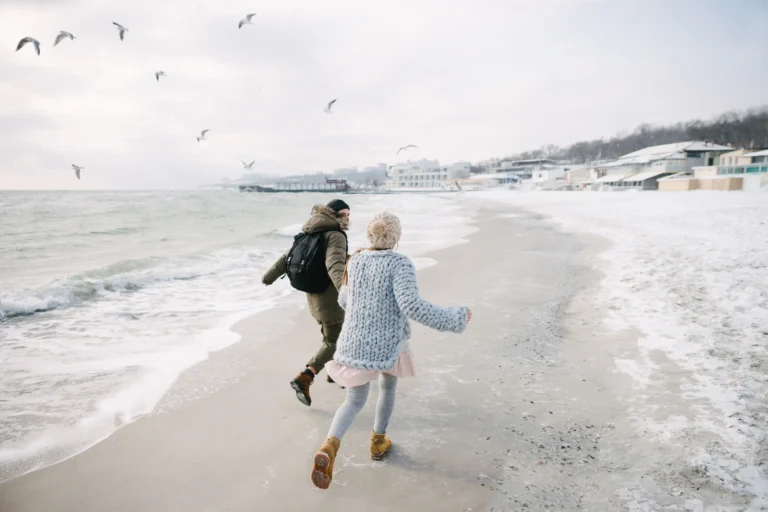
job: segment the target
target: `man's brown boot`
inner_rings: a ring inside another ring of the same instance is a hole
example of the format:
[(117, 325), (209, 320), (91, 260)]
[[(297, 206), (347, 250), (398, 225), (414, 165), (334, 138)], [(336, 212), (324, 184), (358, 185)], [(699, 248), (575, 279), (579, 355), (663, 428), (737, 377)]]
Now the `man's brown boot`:
[(308, 369), (306, 369), (290, 382), (291, 387), (296, 393), (298, 400), (305, 405), (310, 406), (311, 404), (311, 399), (309, 389), (314, 380), (314, 374)]

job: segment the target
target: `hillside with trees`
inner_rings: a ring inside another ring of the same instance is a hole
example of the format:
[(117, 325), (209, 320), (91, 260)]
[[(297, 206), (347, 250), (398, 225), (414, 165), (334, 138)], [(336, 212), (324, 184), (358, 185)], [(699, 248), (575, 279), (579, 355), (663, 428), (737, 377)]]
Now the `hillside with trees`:
[(620, 134), (609, 139), (599, 139), (578, 142), (566, 147), (547, 145), (537, 150), (527, 151), (504, 158), (504, 160), (513, 160), (537, 158), (549, 158), (577, 163), (581, 163), (602, 159), (613, 159), (649, 146), (693, 140), (710, 141), (724, 145), (731, 145), (736, 148), (768, 148), (768, 106), (759, 108), (754, 108), (744, 112), (728, 112), (708, 121), (696, 120), (665, 126), (656, 126), (648, 124), (642, 124), (629, 134)]

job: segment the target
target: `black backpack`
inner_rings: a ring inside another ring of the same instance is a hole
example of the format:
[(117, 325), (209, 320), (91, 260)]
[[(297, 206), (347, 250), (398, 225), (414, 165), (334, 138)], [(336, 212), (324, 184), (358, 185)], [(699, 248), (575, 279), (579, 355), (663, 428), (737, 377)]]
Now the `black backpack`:
[[(308, 293), (321, 293), (327, 290), (331, 282), (325, 263), (326, 257), (325, 230), (309, 234), (301, 232), (294, 237), (294, 242), (287, 256), (287, 275), (293, 288)], [(345, 235), (344, 231), (338, 231)]]

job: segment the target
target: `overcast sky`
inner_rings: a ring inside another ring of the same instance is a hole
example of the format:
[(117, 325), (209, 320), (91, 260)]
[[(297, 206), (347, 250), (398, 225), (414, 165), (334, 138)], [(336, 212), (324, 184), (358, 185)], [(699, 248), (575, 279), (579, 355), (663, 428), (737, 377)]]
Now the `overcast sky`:
[[(768, 1), (762, 0), (380, 0), (220, 0), (0, 0), (0, 188), (158, 188), (191, 187), (242, 174), (241, 160), (256, 160), (255, 171), (282, 174), (398, 162), (395, 153), (400, 145), (418, 144), (410, 158), (438, 158), (441, 162), (476, 161), (554, 143), (561, 145), (631, 129), (642, 122), (669, 123), (768, 104)], [(15, 53), (16, 43), (27, 35), (43, 42), (40, 58), (30, 45)], [(58, 30), (71, 31), (78, 39), (52, 46)], [(257, 12), (253, 25), (238, 30), (237, 23), (248, 12)], [(86, 167), (79, 183), (69, 167), (73, 163)], [(121, 43), (113, 20), (130, 29)], [(333, 115), (323, 113), (324, 104), (338, 96)], [(194, 137), (208, 127), (210, 139), (198, 144)], [(156, 83), (154, 71), (164, 70), (168, 77)]]

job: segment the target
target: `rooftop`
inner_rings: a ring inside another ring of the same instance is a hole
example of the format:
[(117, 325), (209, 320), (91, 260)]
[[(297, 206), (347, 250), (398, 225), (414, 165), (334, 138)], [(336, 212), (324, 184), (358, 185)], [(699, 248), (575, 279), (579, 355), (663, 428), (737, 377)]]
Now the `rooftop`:
[(682, 159), (686, 158), (685, 152), (728, 152), (733, 151), (733, 148), (704, 141), (689, 141), (648, 147), (623, 156), (614, 161), (604, 165), (604, 167), (616, 167), (626, 165), (637, 165), (646, 164), (657, 160), (668, 159)]
[(743, 155), (745, 157), (753, 157), (768, 156), (768, 149), (764, 150), (763, 150), (752, 153), (748, 153)]
[[(499, 163), (501, 167), (517, 166), (523, 166), (537, 164), (556, 164), (558, 163), (554, 160), (546, 158), (538, 158), (540, 159), (517, 160), (503, 160)], [(506, 163), (508, 165), (502, 165)]]

